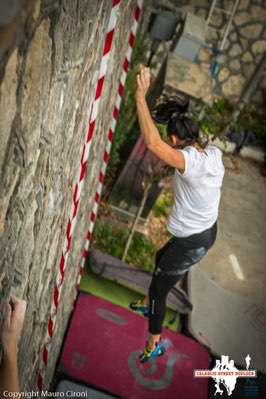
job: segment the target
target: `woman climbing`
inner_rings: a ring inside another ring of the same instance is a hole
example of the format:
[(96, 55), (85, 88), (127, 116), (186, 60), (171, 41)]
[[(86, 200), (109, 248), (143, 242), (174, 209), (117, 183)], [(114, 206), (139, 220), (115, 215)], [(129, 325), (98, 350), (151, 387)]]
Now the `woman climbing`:
[(167, 294), (185, 274), (191, 266), (203, 258), (215, 241), (217, 232), (217, 222), (220, 194), (224, 173), (224, 168), (222, 160), (222, 153), (219, 149), (212, 145), (203, 144), (199, 136), (199, 129), (193, 121), (184, 115), (188, 105), (188, 100), (181, 105), (174, 101), (167, 101), (159, 105), (153, 114), (155, 120), (162, 123), (167, 123), (167, 131), (169, 139), (169, 145), (162, 140), (150, 113), (145, 97), (150, 85), (150, 73), (149, 68), (141, 66), (137, 79), (136, 101), (138, 117), (141, 133), (148, 149), (167, 164), (175, 168), (174, 181), (174, 204), (166, 227), (173, 237), (157, 252), (155, 260), (155, 268), (149, 290), (149, 294), (141, 301), (131, 303), (130, 307), (134, 310), (149, 315), (149, 338), (140, 357), (141, 363), (163, 354), (165, 349), (160, 341), (163, 321), (165, 315)]

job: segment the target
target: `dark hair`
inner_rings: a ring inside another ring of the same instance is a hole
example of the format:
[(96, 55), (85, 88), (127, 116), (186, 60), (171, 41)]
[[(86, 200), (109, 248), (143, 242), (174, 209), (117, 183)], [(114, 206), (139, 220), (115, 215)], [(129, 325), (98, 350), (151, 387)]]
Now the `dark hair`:
[(154, 120), (158, 123), (167, 125), (167, 132), (168, 136), (173, 135), (177, 137), (181, 140), (185, 140), (183, 146), (191, 145), (197, 142), (202, 148), (206, 148), (207, 142), (203, 143), (199, 135), (199, 129), (197, 124), (190, 118), (186, 116), (188, 110), (189, 104), (189, 97), (184, 94), (179, 94), (179, 95), (168, 97), (165, 96), (154, 109), (152, 112), (152, 116)]

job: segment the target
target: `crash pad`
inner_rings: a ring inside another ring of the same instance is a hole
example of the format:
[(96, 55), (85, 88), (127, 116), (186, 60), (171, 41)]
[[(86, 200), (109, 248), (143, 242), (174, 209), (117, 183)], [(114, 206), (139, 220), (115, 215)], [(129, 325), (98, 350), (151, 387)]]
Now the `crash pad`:
[(92, 295), (80, 294), (77, 300), (74, 312), (65, 341), (60, 361), (60, 365), (70, 377), (97, 387), (125, 399), (174, 399), (178, 398), (201, 399), (208, 399), (208, 380), (193, 377), (194, 369), (206, 369), (209, 365), (209, 355), (206, 349), (192, 339), (166, 329), (163, 330), (163, 343), (167, 349), (164, 355), (156, 359), (143, 364), (138, 361), (147, 337), (147, 320), (144, 318), (110, 302)]

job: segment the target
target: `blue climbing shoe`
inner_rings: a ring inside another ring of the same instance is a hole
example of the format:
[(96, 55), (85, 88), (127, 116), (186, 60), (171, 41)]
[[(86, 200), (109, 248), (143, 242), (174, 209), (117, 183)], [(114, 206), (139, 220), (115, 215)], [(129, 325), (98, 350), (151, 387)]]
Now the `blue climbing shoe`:
[(138, 300), (138, 301), (130, 303), (129, 308), (130, 306), (130, 309), (136, 312), (138, 312), (145, 316), (146, 317), (148, 317), (149, 311), (149, 306), (145, 304), (140, 300)]
[(150, 359), (154, 359), (164, 354), (166, 350), (164, 346), (160, 343), (162, 342), (157, 342), (154, 349), (153, 350), (149, 349), (148, 344), (148, 343), (146, 344), (142, 353), (139, 357), (141, 363), (144, 363), (150, 360)]

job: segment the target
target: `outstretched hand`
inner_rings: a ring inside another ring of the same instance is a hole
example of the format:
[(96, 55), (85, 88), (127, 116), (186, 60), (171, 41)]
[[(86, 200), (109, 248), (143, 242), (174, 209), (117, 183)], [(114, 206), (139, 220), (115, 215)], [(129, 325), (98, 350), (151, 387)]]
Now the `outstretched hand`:
[(150, 68), (142, 65), (140, 67), (140, 72), (137, 76), (137, 83), (136, 98), (145, 98), (147, 92), (149, 88), (151, 83), (151, 79)]
[(17, 351), (18, 342), (21, 334), (22, 329), (25, 316), (26, 306), (26, 301), (18, 298), (14, 296), (11, 296), (11, 303), (7, 304), (5, 309), (5, 313), (3, 322), (1, 334), (1, 338), (3, 349), (5, 353), (13, 353)]

